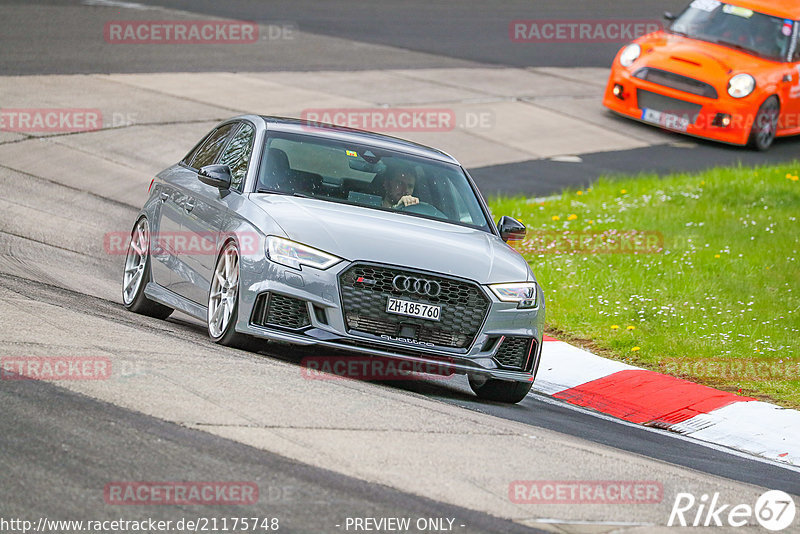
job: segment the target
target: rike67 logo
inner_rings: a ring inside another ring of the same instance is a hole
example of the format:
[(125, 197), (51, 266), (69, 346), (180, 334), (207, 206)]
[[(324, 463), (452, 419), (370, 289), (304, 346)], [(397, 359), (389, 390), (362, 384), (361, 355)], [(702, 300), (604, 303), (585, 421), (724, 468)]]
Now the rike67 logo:
[(753, 506), (746, 504), (734, 505), (720, 501), (720, 495), (717, 491), (711, 496), (704, 494), (698, 499), (690, 493), (677, 493), (667, 526), (690, 526), (699, 527), (720, 526), (741, 527), (752, 523), (753, 517), (760, 526), (770, 531), (781, 531), (793, 525), (796, 513), (795, 504), (791, 496), (781, 490), (770, 490), (761, 495)]

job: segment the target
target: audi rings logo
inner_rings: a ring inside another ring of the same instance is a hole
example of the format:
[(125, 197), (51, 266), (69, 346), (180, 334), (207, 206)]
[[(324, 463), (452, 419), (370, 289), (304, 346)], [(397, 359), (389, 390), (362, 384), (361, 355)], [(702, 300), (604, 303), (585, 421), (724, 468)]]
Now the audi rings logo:
[(440, 282), (407, 276), (399, 275), (394, 277), (392, 284), (393, 288), (400, 292), (413, 293), (424, 296), (433, 297), (439, 296), (441, 292), (441, 286)]

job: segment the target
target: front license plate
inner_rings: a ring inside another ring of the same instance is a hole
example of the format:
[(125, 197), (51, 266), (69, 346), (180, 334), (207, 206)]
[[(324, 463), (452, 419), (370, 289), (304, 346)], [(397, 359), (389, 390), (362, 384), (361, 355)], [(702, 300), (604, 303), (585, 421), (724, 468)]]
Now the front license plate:
[(390, 297), (388, 300), (386, 311), (389, 313), (438, 321), (440, 320), (441, 306), (414, 302)]
[(655, 124), (667, 129), (683, 132), (686, 132), (690, 123), (689, 119), (685, 116), (668, 113), (650, 109), (644, 109), (642, 113), (642, 120), (649, 123)]

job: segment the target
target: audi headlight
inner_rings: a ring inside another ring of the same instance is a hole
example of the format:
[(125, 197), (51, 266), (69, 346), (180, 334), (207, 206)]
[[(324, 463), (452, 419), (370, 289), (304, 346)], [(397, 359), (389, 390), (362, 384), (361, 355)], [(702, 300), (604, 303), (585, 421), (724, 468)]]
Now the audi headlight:
[(637, 44), (630, 44), (624, 48), (619, 57), (619, 62), (623, 67), (627, 67), (631, 66), (636, 59), (638, 59), (641, 53), (641, 47)]
[(267, 239), (267, 256), (272, 261), (285, 266), (299, 270), (304, 265), (323, 270), (328, 268), (341, 261), (341, 258), (326, 253), (309, 246), (286, 239), (270, 235)]
[(755, 87), (755, 80), (751, 75), (742, 73), (734, 76), (729, 80), (727, 90), (729, 95), (734, 98), (742, 98), (751, 94)]
[(534, 282), (524, 282), (522, 283), (515, 283), (495, 284), (488, 286), (499, 300), (505, 302), (517, 302), (518, 308), (525, 309), (535, 308), (537, 305), (537, 284)]

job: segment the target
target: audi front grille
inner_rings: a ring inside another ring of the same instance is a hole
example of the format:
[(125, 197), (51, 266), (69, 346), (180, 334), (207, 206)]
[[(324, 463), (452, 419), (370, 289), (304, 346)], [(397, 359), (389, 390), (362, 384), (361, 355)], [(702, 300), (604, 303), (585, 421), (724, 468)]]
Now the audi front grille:
[[(472, 344), (489, 310), (490, 302), (478, 285), (464, 280), (432, 275), (427, 273), (379, 265), (356, 263), (341, 273), (339, 279), (345, 322), (348, 332), (354, 335), (389, 336), (410, 339), (423, 345), (428, 343), (438, 347), (465, 349)], [(392, 314), (386, 311), (389, 297), (399, 298), (425, 304), (442, 306), (440, 320), (435, 321)]]

